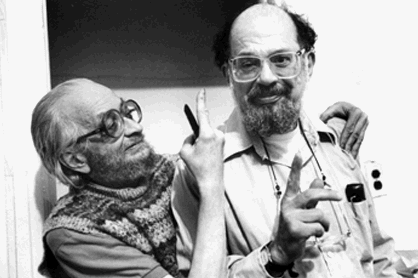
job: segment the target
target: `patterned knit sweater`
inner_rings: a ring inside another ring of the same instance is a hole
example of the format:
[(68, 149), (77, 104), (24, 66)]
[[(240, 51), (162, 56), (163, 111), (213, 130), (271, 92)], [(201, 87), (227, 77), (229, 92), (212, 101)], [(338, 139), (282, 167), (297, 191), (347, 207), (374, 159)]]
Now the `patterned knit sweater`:
[(63, 228), (86, 234), (107, 234), (153, 257), (174, 277), (182, 277), (179, 273), (176, 258), (176, 238), (174, 222), (170, 206), (171, 184), (175, 169), (173, 157), (162, 156), (148, 185), (135, 188), (117, 189), (110, 189), (97, 185), (91, 184), (79, 191), (65, 195), (58, 201), (44, 225), (44, 238), (45, 254), (44, 259), (39, 268), (40, 273), (54, 278), (56, 261), (51, 252), (45, 243), (45, 237), (48, 232), (54, 229)]

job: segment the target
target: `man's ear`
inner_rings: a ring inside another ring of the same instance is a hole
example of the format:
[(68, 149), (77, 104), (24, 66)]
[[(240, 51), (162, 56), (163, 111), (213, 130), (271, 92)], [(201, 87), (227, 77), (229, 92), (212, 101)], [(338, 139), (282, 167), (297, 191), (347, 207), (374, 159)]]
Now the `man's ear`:
[(222, 66), (221, 70), (222, 69), (223, 76), (226, 78), (227, 82), (227, 83), (231, 88), (232, 84), (230, 73), (228, 69), (228, 67), (226, 63)]
[(74, 171), (82, 173), (87, 174), (90, 172), (90, 168), (87, 162), (87, 160), (85, 156), (79, 153), (76, 153), (70, 150), (66, 150), (60, 157), (60, 162), (62, 163), (68, 168)]
[(221, 66), (221, 70), (224, 77), (227, 77), (228, 73), (228, 68), (226, 63), (225, 63)]
[(228, 68), (228, 64), (226, 63), (224, 63), (221, 68), (222, 73), (225, 78), (226, 78), (228, 85), (231, 85), (231, 82)]
[(307, 57), (308, 63), (308, 73), (309, 77), (311, 77), (313, 72), (313, 69), (315, 64), (316, 58), (315, 53), (316, 52), (312, 51), (310, 52), (309, 52)]

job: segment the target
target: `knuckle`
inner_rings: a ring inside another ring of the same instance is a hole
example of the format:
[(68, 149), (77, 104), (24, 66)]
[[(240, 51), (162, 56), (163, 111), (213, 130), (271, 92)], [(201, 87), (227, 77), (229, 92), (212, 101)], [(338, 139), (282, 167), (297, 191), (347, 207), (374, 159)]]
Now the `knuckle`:
[(312, 200), (314, 196), (314, 192), (311, 187), (311, 189), (306, 190), (301, 194), (302, 200), (303, 202), (307, 202), (312, 201)]
[(320, 226), (318, 225), (315, 229), (315, 235), (318, 237), (322, 237), (324, 233), (324, 229)]
[(316, 209), (317, 219), (321, 221), (325, 219), (326, 218), (325, 214), (322, 210), (318, 209)]
[(286, 223), (287, 223), (291, 222), (292, 216), (292, 212), (291, 214), (290, 210), (284, 209), (281, 210), (282, 221)]
[(291, 235), (295, 235), (299, 234), (300, 230), (299, 232), (298, 226), (295, 222), (291, 221), (290, 221), (287, 226), (288, 227), (288, 231)]
[(347, 124), (346, 128), (345, 129), (348, 134), (352, 134), (353, 133), (355, 129), (354, 124)]

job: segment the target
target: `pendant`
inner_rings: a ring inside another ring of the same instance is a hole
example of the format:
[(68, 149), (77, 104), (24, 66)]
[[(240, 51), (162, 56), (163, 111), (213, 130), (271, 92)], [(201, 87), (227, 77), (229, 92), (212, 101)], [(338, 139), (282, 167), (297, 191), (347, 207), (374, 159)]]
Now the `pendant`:
[(280, 186), (276, 183), (275, 188), (276, 194), (279, 199), (282, 193)]

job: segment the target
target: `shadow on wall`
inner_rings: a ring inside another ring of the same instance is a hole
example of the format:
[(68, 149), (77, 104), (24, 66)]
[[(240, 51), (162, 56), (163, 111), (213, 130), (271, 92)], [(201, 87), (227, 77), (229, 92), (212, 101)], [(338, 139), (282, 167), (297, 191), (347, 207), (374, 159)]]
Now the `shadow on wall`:
[(35, 186), (34, 195), (36, 206), (40, 215), (41, 215), (43, 222), (47, 218), (53, 207), (56, 201), (57, 197), (57, 180), (47, 172), (47, 171), (42, 165), (38, 170), (35, 177)]

